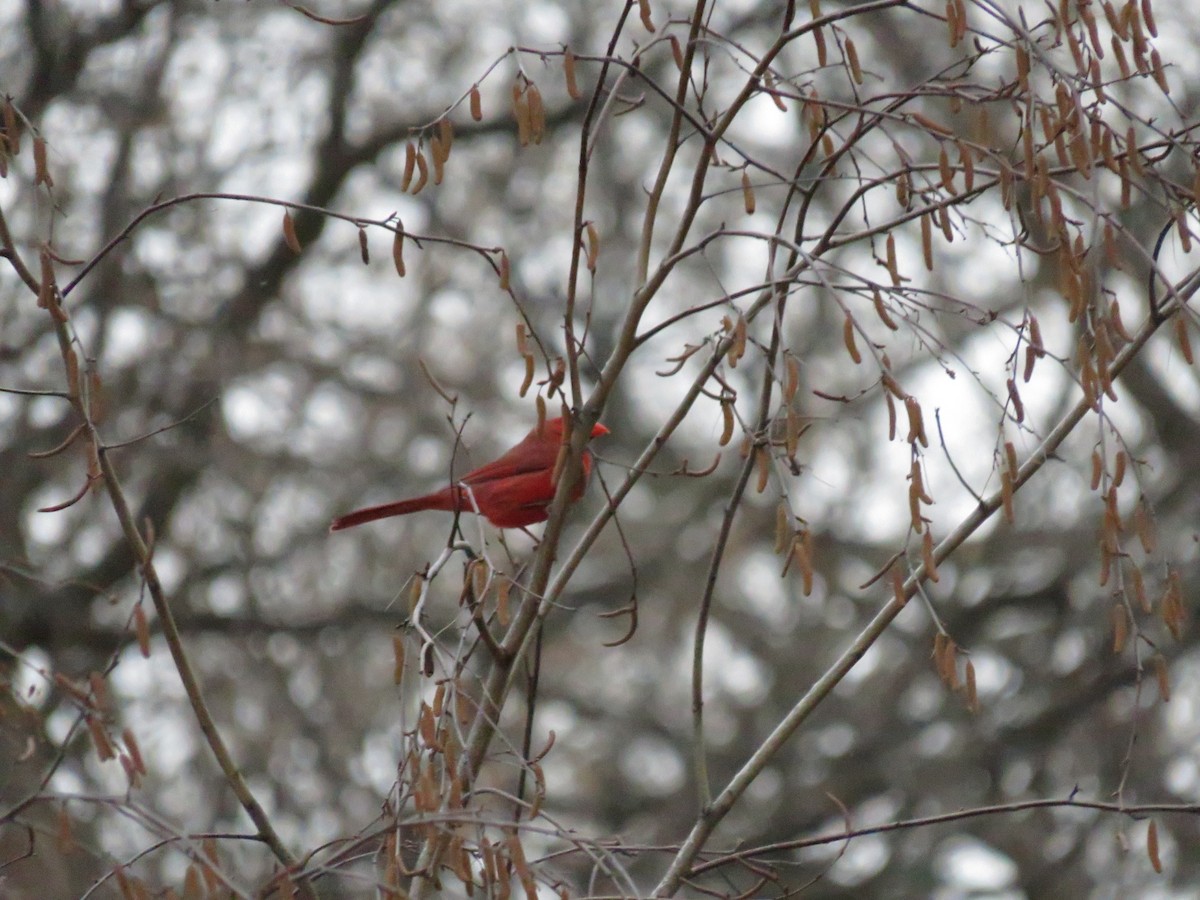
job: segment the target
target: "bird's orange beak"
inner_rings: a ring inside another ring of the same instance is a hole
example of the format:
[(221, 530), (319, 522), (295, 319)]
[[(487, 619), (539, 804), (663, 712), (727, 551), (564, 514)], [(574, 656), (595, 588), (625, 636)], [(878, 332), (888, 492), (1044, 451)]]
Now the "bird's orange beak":
[(591, 437), (594, 438), (606, 435), (610, 433), (610, 430), (604, 425), (598, 423), (592, 427)]

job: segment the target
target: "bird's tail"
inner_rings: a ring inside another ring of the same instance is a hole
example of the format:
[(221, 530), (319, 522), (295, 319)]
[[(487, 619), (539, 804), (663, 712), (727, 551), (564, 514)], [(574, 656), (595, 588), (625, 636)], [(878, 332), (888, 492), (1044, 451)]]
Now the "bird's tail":
[(339, 531), (369, 522), (384, 518), (403, 515), (422, 510), (438, 510), (453, 511), (455, 507), (454, 497), (448, 488), (441, 491), (415, 498), (386, 503), (357, 510), (335, 519), (330, 526), (330, 531)]

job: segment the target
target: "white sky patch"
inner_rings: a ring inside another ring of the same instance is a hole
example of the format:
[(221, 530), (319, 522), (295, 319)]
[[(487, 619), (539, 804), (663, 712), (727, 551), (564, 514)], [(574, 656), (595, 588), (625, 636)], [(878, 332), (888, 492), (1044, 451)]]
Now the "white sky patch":
[(357, 395), (347, 392), (342, 386), (332, 383), (324, 383), (315, 388), (307, 397), (300, 414), (300, 421), (293, 431), (290, 443), (293, 449), (313, 458), (317, 462), (335, 453), (342, 436), (355, 430), (364, 419), (361, 400)]
[(624, 777), (642, 791), (651, 796), (668, 796), (683, 787), (686, 770), (678, 751), (673, 745), (657, 737), (641, 735), (636, 737), (622, 750), (619, 760), (620, 769)]
[(246, 596), (244, 584), (240, 578), (233, 575), (223, 575), (216, 578), (210, 583), (207, 593), (208, 606), (214, 614), (227, 616), (244, 611), (246, 604)]
[(37, 427), (45, 428), (63, 419), (66, 409), (66, 405), (62, 399), (55, 397), (37, 397), (30, 400), (28, 407), (28, 415), (31, 423)]
[(291, 406), (294, 400), (295, 388), (290, 379), (282, 372), (265, 372), (253, 379), (245, 379), (228, 387), (222, 399), (222, 407), (229, 429), (235, 440), (248, 440), (268, 435), (277, 435), (286, 430), (292, 418)]
[(880, 667), (887, 652), (887, 642), (885, 635), (871, 645), (859, 661), (849, 670), (836, 690), (844, 691), (868, 679)]
[(794, 623), (794, 606), (779, 574), (781, 566), (779, 557), (763, 551), (753, 553), (739, 565), (737, 579), (739, 590), (737, 600), (737, 607), (755, 613), (769, 628), (788, 628)]
[[(965, 891), (978, 892), (986, 891), (993, 892), (1011, 889), (1017, 876), (1017, 867), (1011, 858), (983, 842), (962, 836), (953, 836), (943, 841), (936, 852), (935, 867), (949, 888)], [(1013, 897), (1023, 896), (1014, 892)]]
[(1164, 782), (1167, 788), (1178, 797), (1186, 802), (1196, 802), (1200, 797), (1200, 763), (1192, 755), (1173, 758), (1167, 765), (1164, 776)]
[(864, 882), (879, 873), (889, 861), (891, 854), (888, 842), (878, 835), (869, 835), (856, 839), (845, 847), (845, 853), (834, 864), (829, 872), (830, 879), (842, 885), (851, 886)]
[(1001, 655), (985, 648), (980, 648), (973, 651), (969, 657), (975, 667), (977, 691), (979, 696), (984, 699), (993, 698), (1009, 691), (1020, 682), (1020, 671)]
[[(738, 118), (739, 132), (753, 136), (755, 144), (761, 147), (778, 149), (793, 147), (797, 139), (796, 118), (794, 111), (781, 111), (772, 98), (760, 93), (749, 100), (743, 112)], [(785, 104), (791, 106), (794, 101), (784, 100)], [(752, 181), (754, 176), (751, 169)]]
[[(753, 706), (761, 701), (770, 685), (769, 674), (760, 661), (734, 643), (729, 632), (717, 622), (710, 620), (705, 643), (705, 666), (704, 670), (705, 690), (724, 693), (741, 706)], [(691, 646), (689, 642), (686, 649), (686, 660), (680, 659), (690, 676), (691, 656)]]
[(108, 320), (108, 335), (104, 358), (101, 362), (101, 368), (118, 368), (128, 365), (145, 353), (152, 334), (151, 321), (147, 313), (140, 309), (125, 307), (113, 311)]
[[(517, 4), (516, 9), (523, 10), (522, 41), (540, 45), (548, 45), (567, 40), (571, 33), (571, 21), (563, 9), (557, 5), (546, 3), (524, 4)], [(474, 17), (477, 13), (478, 7), (468, 4), (464, 9), (464, 15)]]

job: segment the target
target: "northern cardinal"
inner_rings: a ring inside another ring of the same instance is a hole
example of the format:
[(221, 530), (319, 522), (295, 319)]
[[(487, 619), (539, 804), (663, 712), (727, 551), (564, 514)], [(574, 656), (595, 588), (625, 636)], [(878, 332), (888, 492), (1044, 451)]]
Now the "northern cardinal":
[[(402, 515), (422, 510), (433, 510), (474, 512), (476, 507), (494, 525), (501, 528), (515, 528), (545, 521), (556, 489), (552, 476), (563, 439), (564, 425), (562, 418), (545, 420), (541, 434), (536, 427), (517, 444), (495, 460), (468, 473), (452, 485), (430, 494), (361, 509), (336, 518), (329, 527), (332, 532), (384, 518)], [(592, 454), (585, 449), (582, 459), (583, 477), (575, 487), (571, 499), (576, 500), (582, 495), (592, 464)], [(596, 424), (590, 433), (593, 438), (610, 433), (604, 425)]]

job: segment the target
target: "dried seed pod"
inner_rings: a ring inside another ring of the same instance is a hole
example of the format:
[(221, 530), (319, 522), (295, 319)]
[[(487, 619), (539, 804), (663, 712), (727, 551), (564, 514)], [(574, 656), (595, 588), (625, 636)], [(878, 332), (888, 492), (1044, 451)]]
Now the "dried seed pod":
[(931, 581), (935, 583), (939, 582), (940, 578), (937, 567), (931, 532), (927, 527), (922, 537), (922, 555), (925, 572), (925, 576)]
[(432, 161), (432, 183), (436, 186), (441, 184), (444, 178), (444, 163), (446, 156), (446, 152), (439, 136), (435, 135), (431, 138), (430, 147), (430, 157)]
[(998, 166), (1000, 191), (1003, 208), (1007, 211), (1012, 210), (1013, 190), (1013, 171), (1003, 162)]
[(1166, 77), (1160, 54), (1157, 49), (1152, 49), (1150, 56), (1150, 64), (1154, 80), (1165, 95), (1169, 95), (1170, 89)]
[(186, 870), (182, 892), (183, 900), (198, 900), (204, 896), (205, 892), (202, 886), (200, 872), (195, 864), (190, 864)]
[(1174, 217), (1177, 229), (1180, 239), (1181, 247), (1184, 253), (1190, 253), (1191, 249), (1191, 235), (1187, 223), (1187, 215), (1185, 210), (1181, 208), (1175, 211)]
[(130, 759), (135, 769), (140, 775), (147, 775), (147, 768), (140, 750), (140, 747), (131, 729), (125, 728), (122, 734), (122, 739)]
[(1158, 835), (1156, 821), (1151, 819), (1148, 826), (1146, 844), (1148, 857), (1152, 866), (1157, 874), (1162, 874), (1163, 870), (1163, 865), (1160, 857)]
[(428, 747), (434, 746), (436, 742), (436, 724), (430, 706), (423, 701), (420, 705), (418, 720), (418, 732), (424, 745)]
[(942, 681), (951, 689), (956, 689), (958, 685), (957, 666), (957, 648), (955, 643), (949, 636), (939, 632), (935, 637), (935, 644), (934, 655), (935, 667)]
[(531, 82), (526, 92), (529, 114), (530, 139), (533, 144), (540, 145), (545, 135), (545, 112), (543, 98), (536, 84)]
[(135, 633), (139, 649), (143, 657), (148, 659), (150, 655), (150, 636), (147, 618), (142, 603), (139, 602), (135, 605), (133, 614), (135, 629)]
[(89, 675), (89, 686), (91, 690), (91, 697), (94, 707), (98, 710), (105, 713), (111, 710), (111, 702), (106, 682), (101, 674), (93, 670)]
[(582, 92), (577, 84), (576, 63), (575, 56), (569, 48), (564, 50), (563, 59), (563, 67), (567, 93), (572, 100), (578, 100), (582, 98)]
[(1120, 604), (1114, 604), (1111, 610), (1111, 617), (1113, 636), (1112, 652), (1119, 655), (1123, 650), (1128, 637), (1128, 616), (1126, 608)]
[(499, 269), (499, 286), (500, 290), (505, 292), (509, 291), (510, 287), (511, 266), (506, 251), (500, 250), (500, 257), (498, 265)]
[(719, 439), (719, 446), (726, 446), (730, 441), (734, 433), (735, 419), (732, 401), (727, 398), (723, 397), (720, 406), (723, 422), (723, 426), (721, 435)]
[(117, 758), (115, 751), (102, 724), (94, 716), (86, 715), (85, 720), (86, 726), (92, 739), (99, 761), (104, 762)]
[[(435, 720), (440, 720), (443, 714), (446, 694), (446, 682), (441, 682), (436, 686), (433, 700), (431, 706), (432, 713)], [(478, 569), (478, 565), (472, 567), (473, 570)], [(482, 565), (486, 570), (486, 562)]]
[(894, 564), (891, 568), (891, 581), (893, 592), (893, 600), (898, 606), (903, 607), (907, 602), (907, 594), (905, 588), (903, 575), (900, 570), (898, 564)]
[(843, 329), (843, 341), (849, 355), (855, 364), (862, 364), (862, 357), (857, 347), (855, 339), (855, 334), (854, 321), (851, 315), (847, 312), (845, 317)]
[(944, 237), (947, 243), (953, 243), (953, 233), (951, 227), (951, 222), (949, 213), (946, 207), (939, 207), (936, 211), (941, 229)]
[(282, 228), (285, 242), (289, 249), (295, 254), (300, 254), (302, 249), (296, 233), (295, 225), (293, 219), (289, 210), (285, 209), (283, 213)]
[(35, 169), (34, 187), (44, 183), (48, 188), (52, 188), (54, 183), (48, 168), (46, 145), (44, 138), (40, 136), (34, 138), (33, 147), (33, 153)]
[(513, 112), (518, 131), (518, 142), (523, 148), (530, 143), (532, 131), (529, 104), (524, 88), (519, 84), (515, 83), (512, 90), (513, 96)]
[(924, 447), (928, 448), (929, 442), (924, 428), (923, 415), (919, 402), (914, 396), (908, 395), (904, 399), (909, 426), (908, 435), (905, 440), (910, 443), (918, 442)]
[(948, 33), (949, 47), (953, 49), (957, 46), (959, 39), (958, 9), (952, 0), (947, 0), (945, 8), (945, 16), (948, 29)]
[(793, 546), (793, 556), (800, 571), (802, 581), (801, 586), (803, 597), (811, 596), (814, 582), (814, 570), (812, 565), (810, 532), (806, 530), (798, 534)]
[(1115, 466), (1112, 482), (1112, 486), (1115, 488), (1119, 487), (1123, 482), (1126, 472), (1128, 456), (1124, 450), (1119, 450), (1116, 455)]
[(731, 368), (735, 368), (740, 360), (744, 356), (748, 340), (746, 319), (739, 311), (738, 317), (732, 328), (731, 340), (727, 354), (727, 361)]
[(764, 447), (757, 447), (756, 452), (757, 480), (756, 487), (756, 492), (760, 494), (764, 492), (769, 482), (770, 470), (770, 456)]
[(1001, 472), (1001, 491), (1003, 512), (1006, 521), (1010, 524), (1015, 523), (1013, 477), (1007, 469)]
[(102, 424), (106, 416), (107, 406), (102, 382), (98, 371), (93, 367), (89, 367), (87, 373), (87, 391), (89, 416), (94, 424)]
[(1025, 410), (1018, 390), (1015, 381), (1009, 377), (1007, 384), (1009, 397), (1012, 403), (1015, 420), (1019, 423), (1023, 422), (1025, 417)]
[(928, 271), (933, 271), (932, 240), (932, 231), (931, 218), (929, 213), (923, 213), (920, 217), (920, 221), (921, 239), (924, 263)]
[(777, 108), (782, 112), (788, 112), (788, 107), (781, 97), (777, 87), (777, 83), (772, 73), (768, 70), (763, 77), (765, 85), (765, 92)]
[(747, 171), (743, 170), (741, 178), (742, 191), (745, 211), (747, 215), (753, 215), (756, 209), (756, 201), (754, 191)]
[(944, 143), (939, 149), (939, 172), (942, 186), (949, 194), (953, 195), (957, 194), (953, 181), (954, 175), (954, 171), (950, 165), (948, 156)]
[(1158, 37), (1158, 31), (1151, 4), (1151, 0), (1141, 0), (1140, 6), (1143, 20), (1147, 29), (1152, 37)]
[(889, 441), (895, 441), (897, 433), (898, 418), (894, 400), (892, 394), (885, 392), (884, 397), (888, 414), (889, 426)]
[(598, 232), (593, 221), (588, 221), (585, 226), (587, 238), (587, 247), (586, 254), (588, 271), (594, 273), (596, 269), (600, 245), (600, 241)]
[(477, 84), (473, 85), (469, 94), (469, 107), (471, 118), (477, 122), (483, 120), (481, 95)]
[(485, 599), (491, 576), (491, 568), (485, 560), (476, 560), (471, 566), (471, 585), (476, 601), (482, 603)]
[(63, 357), (66, 371), (69, 395), (73, 398), (77, 398), (80, 393), (79, 366), (78, 359), (73, 348), (69, 348)]
[(1157, 542), (1153, 519), (1151, 515), (1144, 496), (1141, 496), (1133, 512), (1134, 524), (1134, 530), (1138, 537), (1144, 551), (1148, 556), (1156, 551)]
[(894, 287), (899, 287), (901, 283), (896, 256), (895, 238), (893, 234), (888, 233), (885, 244), (886, 252), (886, 266), (892, 281)]
[(784, 387), (784, 399), (790, 404), (798, 391), (800, 380), (800, 374), (799, 363), (797, 359), (788, 352), (785, 357), (786, 375), (786, 379)]
[(1194, 358), (1191, 344), (1187, 329), (1187, 322), (1182, 313), (1176, 315), (1174, 325), (1178, 344), (1182, 355), (1185, 361), (1190, 365), (1194, 365)]
[(974, 161), (974, 155), (970, 148), (963, 141), (959, 140), (957, 144), (959, 155), (959, 164), (963, 171), (964, 179), (964, 187), (967, 193), (973, 192), (975, 174)]
[(11, 97), (6, 97), (2, 110), (4, 137), (7, 144), (9, 154), (13, 157), (19, 156), (20, 150), (21, 124)]
[(786, 501), (781, 499), (776, 509), (775, 537), (773, 548), (774, 553), (779, 554), (785, 549), (788, 543), (788, 539), (791, 534), (790, 527), (790, 511)]
[(1172, 567), (1168, 572), (1167, 587), (1161, 606), (1160, 613), (1164, 623), (1176, 641), (1181, 639), (1185, 616), (1181, 579), (1178, 570)]
[(668, 40), (671, 47), (673, 58), (677, 69), (682, 73), (685, 68), (686, 62), (680, 41), (675, 35), (669, 35)]
[[(641, 21), (645, 29), (653, 34), (656, 30), (652, 20), (651, 11), (649, 0), (638, 0), (639, 9)], [(534, 897), (534, 894), (529, 895)]]
[(369, 265), (369, 248), (367, 235), (364, 228), (358, 227), (358, 239), (360, 252), (360, 256), (364, 265)]
[(76, 847), (76, 843), (71, 822), (65, 801), (60, 807), (57, 822), (56, 842), (58, 850), (63, 854), (68, 854), (74, 851)]
[(965, 664), (965, 691), (967, 708), (971, 712), (976, 714), (979, 710), (979, 704), (977, 692), (975, 668), (972, 661), (968, 658)]
[(909, 499), (910, 521), (911, 526), (916, 533), (921, 533), (924, 529), (924, 523), (921, 515), (920, 502), (920, 487), (914, 482), (910, 482), (908, 495)]
[(422, 576), (418, 574), (411, 579), (407, 600), (408, 600), (407, 606), (410, 617), (415, 610), (423, 589), (424, 584), (424, 580)]
[(1009, 474), (1014, 481), (1017, 477), (1019, 472), (1018, 459), (1013, 441), (1006, 441), (1004, 445), (1005, 459)]
[(415, 196), (423, 189), (428, 182), (429, 178), (429, 172), (428, 165), (423, 151), (418, 148), (416, 152), (416, 156), (417, 178), (415, 183), (412, 187), (411, 193)]
[(395, 269), (399, 277), (403, 278), (406, 274), (406, 265), (403, 257), (404, 235), (403, 227), (398, 224), (394, 233), (394, 237), (392, 247), (392, 257)]
[(798, 442), (803, 430), (800, 416), (795, 409), (789, 406), (786, 411), (786, 422), (785, 449), (787, 458), (794, 461), (798, 448)]
[(1145, 589), (1144, 578), (1140, 569), (1135, 566), (1131, 570), (1130, 575), (1130, 579), (1132, 583), (1134, 597), (1137, 601), (1142, 612), (1148, 614), (1153, 611)]
[(899, 331), (899, 326), (892, 318), (884, 305), (881, 294), (878, 290), (873, 289), (872, 294), (873, 304), (877, 315), (887, 328), (893, 331)]
[(828, 63), (828, 53), (823, 28), (817, 27), (812, 31), (816, 47), (818, 66), (822, 68), (826, 67)]
[(1151, 661), (1153, 667), (1155, 672), (1160, 698), (1164, 702), (1169, 702), (1171, 693), (1168, 667), (1165, 658), (1160, 654), (1155, 654)]
[(407, 192), (411, 184), (412, 179), (415, 172), (417, 150), (415, 145), (411, 142), (406, 144), (405, 157), (405, 161), (400, 186), (401, 192)]
[(848, 37), (844, 40), (844, 45), (847, 61), (853, 81), (859, 85), (863, 85), (863, 76), (857, 51), (853, 41)]

